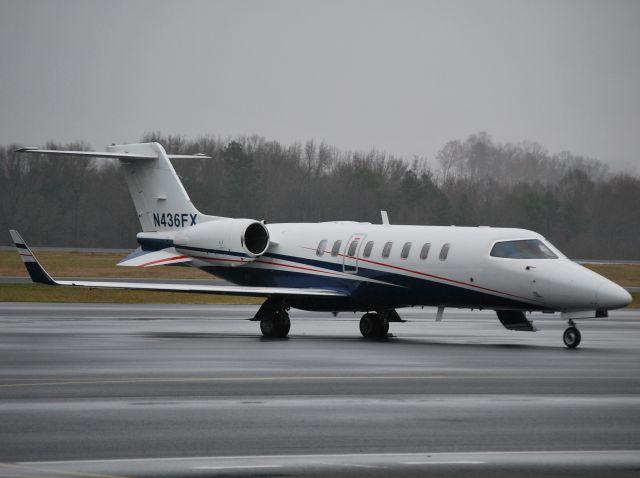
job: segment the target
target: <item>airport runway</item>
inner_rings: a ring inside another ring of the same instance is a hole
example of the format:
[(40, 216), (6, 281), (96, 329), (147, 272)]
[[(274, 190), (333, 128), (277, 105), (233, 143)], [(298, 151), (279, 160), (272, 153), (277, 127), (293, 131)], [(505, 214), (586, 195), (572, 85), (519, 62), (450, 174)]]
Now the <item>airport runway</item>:
[(1, 304), (0, 312), (0, 476), (340, 476), (510, 476), (527, 471), (538, 476), (638, 476), (640, 472), (640, 315), (639, 311), (614, 312), (610, 318), (580, 322), (584, 343), (575, 351), (562, 346), (561, 333), (565, 326), (558, 317), (534, 315), (540, 333), (505, 331), (492, 313), (447, 311), (442, 323), (434, 323), (435, 310), (408, 309), (399, 312), (409, 322), (390, 326), (394, 336), (380, 342), (361, 339), (352, 314), (331, 315), (293, 311), (290, 339), (269, 340), (259, 337), (258, 324), (244, 320), (254, 314), (255, 306), (216, 306), (25, 304)]

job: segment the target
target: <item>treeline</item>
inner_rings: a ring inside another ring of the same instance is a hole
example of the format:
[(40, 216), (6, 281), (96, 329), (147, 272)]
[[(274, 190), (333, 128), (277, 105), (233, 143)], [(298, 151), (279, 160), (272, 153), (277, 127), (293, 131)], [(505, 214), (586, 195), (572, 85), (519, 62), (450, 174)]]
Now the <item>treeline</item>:
[[(196, 207), (206, 213), (234, 217), (246, 217), (276, 222), (347, 220), (380, 222), (380, 209), (388, 210), (392, 224), (477, 225), (520, 227), (539, 231), (572, 258), (640, 259), (640, 178), (622, 174), (612, 175), (603, 163), (564, 152), (552, 155), (536, 142), (499, 144), (483, 133), (447, 143), (430, 162), (420, 157), (410, 161), (379, 151), (347, 152), (317, 141), (285, 145), (256, 136), (228, 140), (209, 136), (194, 139), (151, 132), (140, 140), (160, 142), (170, 154), (206, 153), (215, 159), (177, 160), (173, 163)], [(23, 155), (12, 152), (20, 145), (0, 146), (0, 229), (18, 228), (29, 241), (37, 245), (80, 247), (134, 247), (139, 225), (125, 182), (115, 161)], [(90, 149), (89, 144), (49, 144), (48, 149)], [(9, 234), (0, 233), (0, 243), (10, 244)]]

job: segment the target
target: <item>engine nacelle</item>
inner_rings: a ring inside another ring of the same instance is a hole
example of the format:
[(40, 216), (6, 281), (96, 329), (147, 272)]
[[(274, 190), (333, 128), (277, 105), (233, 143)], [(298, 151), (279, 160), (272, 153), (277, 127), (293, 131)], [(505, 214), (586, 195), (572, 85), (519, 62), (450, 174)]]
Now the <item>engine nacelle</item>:
[(265, 253), (269, 245), (269, 232), (263, 223), (250, 219), (221, 219), (202, 223), (181, 230), (176, 233), (174, 240), (175, 249), (182, 254), (214, 263), (218, 265), (232, 266), (250, 262)]

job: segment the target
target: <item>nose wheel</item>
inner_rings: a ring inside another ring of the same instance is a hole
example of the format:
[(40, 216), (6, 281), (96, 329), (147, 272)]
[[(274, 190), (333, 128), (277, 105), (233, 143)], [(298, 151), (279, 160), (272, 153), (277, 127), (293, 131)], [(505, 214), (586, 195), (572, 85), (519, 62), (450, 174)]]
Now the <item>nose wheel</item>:
[(563, 340), (565, 345), (569, 348), (576, 348), (580, 344), (581, 340), (581, 333), (577, 328), (572, 320), (569, 320), (569, 327), (564, 331), (563, 336)]

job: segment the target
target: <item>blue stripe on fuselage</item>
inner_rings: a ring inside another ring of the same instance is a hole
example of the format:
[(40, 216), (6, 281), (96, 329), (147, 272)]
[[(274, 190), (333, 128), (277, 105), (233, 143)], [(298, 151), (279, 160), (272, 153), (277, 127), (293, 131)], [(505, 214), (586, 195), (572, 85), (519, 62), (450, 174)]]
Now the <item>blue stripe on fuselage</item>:
[(289, 301), (292, 306), (303, 309), (318, 310), (371, 310), (377, 308), (393, 308), (416, 305), (435, 306), (467, 306), (477, 308), (513, 308), (529, 310), (533, 308), (531, 304), (453, 285), (389, 272), (374, 271), (369, 269), (359, 268), (358, 276), (375, 275), (376, 280), (385, 281), (390, 285), (339, 277), (322, 275), (302, 271), (256, 268), (248, 264), (241, 267), (207, 266), (203, 270), (236, 284), (248, 286), (309, 288), (318, 288), (341, 291), (349, 294), (349, 299), (315, 298), (306, 298), (290, 297)]
[[(521, 304), (518, 306), (533, 307), (530, 303), (522, 301), (517, 298), (508, 299), (479, 288), (468, 288), (452, 283), (442, 283), (426, 277), (417, 277), (400, 273), (369, 268), (361, 265), (364, 260), (358, 263), (358, 273), (349, 275), (380, 281), (395, 286), (404, 287), (411, 290), (410, 294), (412, 302), (416, 300), (416, 295), (427, 286), (426, 292), (435, 299), (440, 300), (442, 304), (456, 302), (461, 295), (477, 298), (491, 298), (493, 304), (496, 298), (511, 304)], [(265, 256), (287, 261), (299, 263), (340, 272), (343, 272), (343, 264), (279, 254), (266, 253)], [(408, 273), (419, 274), (418, 272), (407, 270)], [(386, 267), (395, 268), (392, 264)], [(482, 303), (487, 302), (483, 299)]]
[[(289, 299), (299, 303), (323, 304), (322, 310), (360, 310), (378, 307), (397, 307), (415, 305), (438, 306), (463, 306), (489, 308), (515, 308), (527, 310), (545, 310), (545, 307), (533, 305), (517, 298), (506, 298), (485, 290), (471, 289), (451, 283), (444, 283), (428, 278), (420, 278), (396, 272), (378, 270), (364, 267), (359, 262), (357, 274), (346, 276), (333, 276), (299, 270), (294, 271), (288, 270), (257, 268), (248, 263), (241, 267), (207, 266), (202, 269), (210, 273), (240, 285), (251, 286), (311, 288), (321, 288), (346, 292), (349, 294), (348, 305), (343, 308), (324, 306), (326, 304), (345, 305), (345, 299), (327, 300), (327, 298), (315, 299)], [(261, 257), (280, 260), (327, 270), (327, 271), (343, 273), (343, 264), (333, 262), (268, 252)], [(187, 246), (177, 246), (178, 249), (237, 257), (250, 257), (244, 253)], [(387, 284), (375, 283), (356, 279), (358, 277), (380, 281)], [(285, 263), (279, 267), (288, 267)]]

